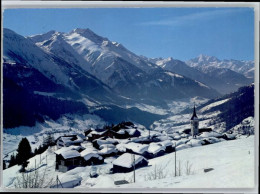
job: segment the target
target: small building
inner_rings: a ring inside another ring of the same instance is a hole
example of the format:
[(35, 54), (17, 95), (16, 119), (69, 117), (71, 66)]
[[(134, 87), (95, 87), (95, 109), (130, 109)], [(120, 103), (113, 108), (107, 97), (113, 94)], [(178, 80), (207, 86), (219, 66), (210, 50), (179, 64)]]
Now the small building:
[(55, 152), (56, 156), (56, 165), (55, 169), (61, 172), (66, 172), (74, 168), (82, 165), (82, 159), (80, 154), (78, 151), (69, 149), (66, 147), (60, 149)]
[(141, 155), (145, 157), (147, 157), (149, 155), (148, 151), (149, 145), (147, 144), (143, 144), (131, 142), (126, 144), (125, 143), (126, 152), (136, 154)]
[(124, 154), (120, 156), (115, 160), (113, 162), (113, 173), (124, 173), (133, 171), (135, 169), (147, 166), (148, 164), (148, 160), (142, 156), (128, 153), (124, 153)]
[(127, 129), (121, 129), (116, 132), (114, 132), (114, 137), (117, 139), (126, 139), (130, 137), (129, 134), (126, 130)]
[(100, 146), (106, 144), (111, 144), (115, 145), (118, 144), (117, 140), (109, 138), (105, 139), (107, 140), (98, 139), (94, 140), (93, 143), (93, 147), (97, 148), (95, 149), (100, 149)]
[(197, 138), (195, 137), (198, 135), (199, 131), (199, 120), (196, 114), (196, 111), (195, 106), (194, 104), (193, 114), (190, 121), (191, 127), (191, 133), (192, 137), (193, 137)]
[(129, 135), (129, 137), (139, 137), (141, 135), (140, 131), (134, 128), (129, 128), (124, 130), (126, 130), (126, 131)]
[(102, 138), (104, 133), (106, 132), (104, 131), (100, 132), (96, 131), (91, 131), (87, 136), (88, 140), (90, 141), (94, 141), (96, 139)]
[(80, 146), (80, 145), (84, 140), (81, 135), (68, 135), (66, 136), (60, 136), (56, 141), (57, 148), (68, 147), (72, 145), (75, 145)]
[(159, 144), (165, 147), (165, 151), (166, 153), (170, 153), (176, 150), (174, 149), (173, 145), (173, 142), (169, 140), (164, 140), (166, 141), (159, 142)]
[(103, 147), (102, 149), (98, 151), (99, 154), (105, 158), (107, 157), (114, 156), (118, 153), (117, 149), (114, 147)]
[(98, 154), (99, 153), (95, 150), (87, 149), (83, 151), (80, 154), (83, 159), (82, 165), (85, 166), (92, 165), (96, 165), (103, 164), (104, 162), (104, 158)]
[(157, 143), (151, 143), (149, 146), (147, 151), (148, 153), (146, 157), (147, 158), (149, 159), (157, 157), (164, 155), (166, 147), (165, 149), (165, 146), (163, 146)]

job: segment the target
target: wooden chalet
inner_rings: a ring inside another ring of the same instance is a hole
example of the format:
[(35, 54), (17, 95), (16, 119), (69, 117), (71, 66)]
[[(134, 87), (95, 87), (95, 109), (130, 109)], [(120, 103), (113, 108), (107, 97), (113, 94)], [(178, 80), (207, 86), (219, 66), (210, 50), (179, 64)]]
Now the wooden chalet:
[(55, 152), (56, 156), (56, 164), (55, 169), (61, 172), (66, 172), (70, 170), (79, 166), (82, 166), (82, 158), (79, 152), (75, 150), (70, 150), (61, 148)]
[(113, 170), (112, 168), (113, 173), (123, 173), (130, 172), (134, 170), (134, 168), (136, 169), (147, 166), (148, 164), (148, 163), (147, 159), (142, 156), (128, 153), (124, 153), (124, 154), (120, 156), (115, 160), (113, 162)]

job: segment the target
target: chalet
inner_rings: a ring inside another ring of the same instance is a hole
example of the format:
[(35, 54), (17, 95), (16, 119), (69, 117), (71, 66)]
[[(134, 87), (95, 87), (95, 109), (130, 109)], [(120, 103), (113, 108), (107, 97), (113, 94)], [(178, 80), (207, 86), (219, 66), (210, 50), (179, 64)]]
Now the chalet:
[(100, 132), (96, 131), (92, 131), (87, 135), (87, 139), (92, 142), (93, 141), (96, 139), (98, 139), (102, 137), (104, 136), (102, 135), (106, 132), (104, 131)]
[(104, 163), (104, 160), (102, 156), (100, 156), (96, 150), (86, 149), (80, 153), (81, 157), (84, 159), (82, 163), (82, 165), (86, 166), (89, 165), (96, 165)]
[(128, 153), (124, 153), (124, 154), (120, 156), (115, 160), (113, 162), (113, 173), (124, 173), (133, 171), (135, 169), (143, 167), (148, 165), (148, 161), (142, 156)]
[(130, 137), (128, 132), (124, 129), (120, 129), (120, 130), (116, 132), (114, 130), (114, 137), (117, 139), (126, 139)]
[(60, 136), (56, 141), (57, 148), (66, 147), (68, 147), (72, 145), (78, 145), (78, 146), (85, 140), (83, 139), (84, 135), (83, 136), (81, 135), (69, 135), (67, 136)]
[(157, 144), (161, 145), (165, 147), (165, 152), (168, 153), (175, 151), (174, 147), (172, 146), (173, 144), (173, 142), (169, 140), (165, 140), (165, 141), (160, 142)]
[(146, 158), (150, 159), (156, 157), (158, 157), (164, 155), (166, 147), (165, 149), (165, 146), (163, 146), (157, 143), (151, 143), (149, 146), (147, 151), (148, 153), (146, 157)]
[(82, 159), (80, 153), (76, 150), (68, 149), (68, 147), (63, 147), (55, 152), (56, 156), (56, 165), (55, 169), (61, 172), (66, 172), (74, 168), (82, 165)]
[(136, 154), (141, 155), (145, 157), (147, 157), (149, 155), (148, 150), (149, 145), (145, 144), (133, 143), (135, 142), (131, 142), (126, 144), (125, 143), (126, 152)]
[(139, 137), (141, 135), (140, 131), (134, 128), (128, 128), (130, 129), (126, 129), (126, 131), (129, 135), (129, 137)]
[(100, 146), (104, 144), (111, 144), (115, 145), (119, 143), (114, 139), (108, 138), (105, 140), (99, 139), (93, 140), (93, 146), (98, 149), (100, 149)]
[(104, 146), (99, 152), (98, 150), (98, 154), (99, 154), (104, 157), (104, 158), (113, 156), (117, 155), (118, 152), (116, 148), (114, 147), (108, 147), (108, 143), (105, 148)]

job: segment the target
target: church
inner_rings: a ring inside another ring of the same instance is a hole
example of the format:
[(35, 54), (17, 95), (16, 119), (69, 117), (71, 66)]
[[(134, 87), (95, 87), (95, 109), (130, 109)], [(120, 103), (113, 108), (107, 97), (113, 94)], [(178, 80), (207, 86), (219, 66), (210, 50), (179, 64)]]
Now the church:
[(197, 138), (195, 137), (198, 135), (199, 131), (199, 120), (196, 114), (196, 111), (195, 106), (194, 104), (193, 114), (190, 121), (191, 127), (191, 133), (192, 137), (193, 137)]

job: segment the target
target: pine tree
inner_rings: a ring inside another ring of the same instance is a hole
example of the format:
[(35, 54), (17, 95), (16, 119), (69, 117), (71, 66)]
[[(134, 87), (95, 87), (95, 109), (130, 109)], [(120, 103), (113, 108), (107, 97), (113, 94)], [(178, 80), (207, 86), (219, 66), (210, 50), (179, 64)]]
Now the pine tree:
[(28, 140), (26, 139), (28, 138), (22, 138), (22, 139), (19, 144), (18, 147), (17, 152), (18, 152), (16, 157), (17, 163), (17, 164), (21, 165), (22, 164), (26, 161), (31, 157), (32, 157), (32, 152), (30, 144)]

